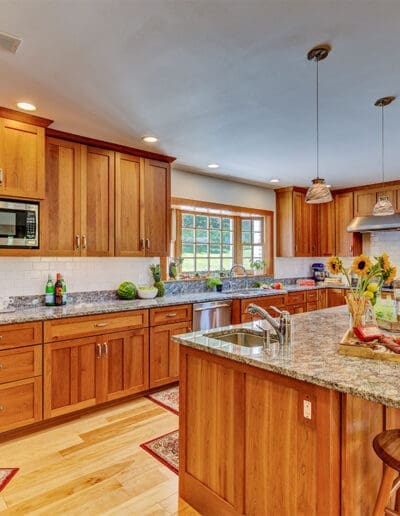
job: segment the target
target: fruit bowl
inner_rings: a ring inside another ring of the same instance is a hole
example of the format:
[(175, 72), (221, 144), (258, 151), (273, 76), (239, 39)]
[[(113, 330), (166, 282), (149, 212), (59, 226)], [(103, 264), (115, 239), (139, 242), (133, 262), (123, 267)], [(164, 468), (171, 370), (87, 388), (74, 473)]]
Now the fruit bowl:
[(144, 299), (151, 299), (156, 297), (158, 292), (158, 289), (154, 287), (145, 287), (141, 286), (143, 287), (138, 287), (138, 289), (137, 293), (139, 298)]

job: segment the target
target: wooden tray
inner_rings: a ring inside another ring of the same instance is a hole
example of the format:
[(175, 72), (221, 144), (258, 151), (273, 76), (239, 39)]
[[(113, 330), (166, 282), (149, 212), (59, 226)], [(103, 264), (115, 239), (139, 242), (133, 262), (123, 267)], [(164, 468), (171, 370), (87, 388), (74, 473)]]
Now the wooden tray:
[[(397, 354), (381, 345), (375, 343), (374, 341), (370, 342), (359, 342), (350, 328), (345, 334), (340, 343), (338, 353), (343, 355), (387, 361), (400, 362), (400, 354)], [(377, 345), (377, 350), (372, 348)]]
[(400, 322), (398, 321), (390, 321), (385, 319), (377, 318), (377, 323), (380, 328), (388, 330), (388, 331), (397, 333), (400, 332)]

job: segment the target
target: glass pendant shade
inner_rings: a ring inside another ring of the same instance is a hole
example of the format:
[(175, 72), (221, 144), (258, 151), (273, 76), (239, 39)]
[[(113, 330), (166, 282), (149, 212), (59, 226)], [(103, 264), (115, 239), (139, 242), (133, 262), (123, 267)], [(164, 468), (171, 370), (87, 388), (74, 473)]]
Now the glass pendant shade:
[(325, 183), (324, 179), (318, 177), (312, 180), (312, 184), (308, 190), (306, 194), (305, 201), (307, 203), (314, 204), (327, 203), (333, 200), (331, 192), (329, 188)]
[(383, 216), (392, 215), (395, 213), (391, 202), (387, 196), (382, 194), (378, 196), (378, 200), (373, 209), (372, 215), (375, 216)]

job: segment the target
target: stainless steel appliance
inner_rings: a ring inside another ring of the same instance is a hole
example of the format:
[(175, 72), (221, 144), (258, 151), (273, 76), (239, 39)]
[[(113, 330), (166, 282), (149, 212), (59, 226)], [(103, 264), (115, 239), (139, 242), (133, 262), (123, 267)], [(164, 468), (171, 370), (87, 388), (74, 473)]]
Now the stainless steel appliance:
[(39, 203), (36, 202), (0, 199), (0, 248), (39, 248)]
[(324, 264), (320, 263), (316, 263), (312, 264), (311, 268), (313, 272), (313, 276), (316, 281), (324, 281), (325, 277), (326, 277), (326, 273)]
[(194, 304), (193, 307), (193, 331), (205, 330), (229, 325), (231, 324), (232, 300), (226, 300), (224, 301), (216, 301)]

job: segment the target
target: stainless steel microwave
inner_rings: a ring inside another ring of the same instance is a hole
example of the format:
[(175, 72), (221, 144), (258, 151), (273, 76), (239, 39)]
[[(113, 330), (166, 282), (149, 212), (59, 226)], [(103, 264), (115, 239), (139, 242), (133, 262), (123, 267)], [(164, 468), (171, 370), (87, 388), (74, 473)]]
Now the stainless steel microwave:
[(14, 200), (0, 199), (0, 248), (39, 248), (39, 203)]

